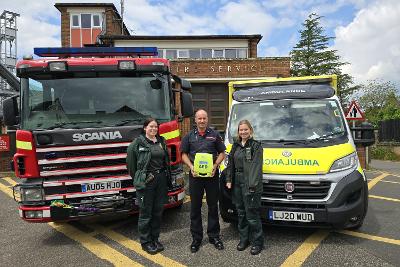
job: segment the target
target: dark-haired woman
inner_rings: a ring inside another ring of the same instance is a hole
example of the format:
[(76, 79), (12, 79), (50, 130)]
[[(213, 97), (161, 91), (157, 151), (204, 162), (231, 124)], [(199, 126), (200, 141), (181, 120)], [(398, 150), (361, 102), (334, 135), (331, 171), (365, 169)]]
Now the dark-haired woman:
[(264, 244), (264, 238), (261, 221), (260, 213), (262, 186), (262, 171), (263, 149), (260, 142), (253, 140), (253, 128), (248, 120), (241, 120), (238, 125), (238, 137), (233, 145), (229, 155), (229, 162), (227, 167), (226, 186), (233, 189), (233, 198), (238, 214), (238, 227), (240, 240), (236, 250), (243, 251), (251, 244), (250, 254), (257, 255), (262, 251)]
[(136, 189), (136, 195), (139, 207), (138, 229), (141, 245), (143, 250), (150, 254), (155, 254), (165, 249), (159, 241), (160, 227), (163, 207), (167, 200), (167, 191), (170, 180), (169, 157), (165, 139), (158, 135), (158, 124), (155, 119), (149, 118), (144, 122), (143, 129), (143, 133), (130, 144), (127, 150), (127, 168), (130, 175), (133, 179), (133, 183)]

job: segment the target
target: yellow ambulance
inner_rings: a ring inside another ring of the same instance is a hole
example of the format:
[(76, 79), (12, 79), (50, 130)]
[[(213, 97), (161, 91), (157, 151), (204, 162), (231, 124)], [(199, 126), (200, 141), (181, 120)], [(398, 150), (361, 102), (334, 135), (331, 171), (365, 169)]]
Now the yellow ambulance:
[[(267, 223), (292, 226), (332, 227), (337, 228), (356, 228), (362, 226), (368, 207), (368, 188), (366, 178), (360, 165), (352, 136), (337, 95), (337, 77), (333, 75), (320, 76), (296, 77), (259, 80), (236, 81), (229, 83), (230, 103), (230, 111), (225, 138), (228, 153), (236, 137), (239, 120), (248, 119), (254, 128), (254, 138), (263, 144), (263, 187), (261, 217)], [(226, 189), (224, 170), (221, 175), (220, 214), (225, 221), (235, 220), (237, 214), (231, 199), (232, 190)], [(227, 165), (229, 155), (221, 168)]]

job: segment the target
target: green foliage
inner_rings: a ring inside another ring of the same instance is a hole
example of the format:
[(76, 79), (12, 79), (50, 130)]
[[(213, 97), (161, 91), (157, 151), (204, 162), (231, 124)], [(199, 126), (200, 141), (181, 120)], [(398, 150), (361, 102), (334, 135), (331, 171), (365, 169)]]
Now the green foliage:
[(365, 110), (365, 114), (367, 119), (376, 126), (378, 126), (379, 122), (383, 120), (400, 119), (400, 101), (396, 88), (394, 84), (390, 82), (386, 82), (378, 80), (372, 80), (366, 84), (360, 85), (359, 90), (359, 94), (363, 94), (362, 95), (359, 100), (360, 104)]
[(372, 147), (370, 151), (371, 158), (373, 159), (384, 160), (399, 161), (400, 159), (400, 157), (395, 154), (392, 150), (391, 147), (385, 146), (378, 146), (376, 147)]
[(329, 41), (335, 38), (324, 35), (324, 29), (320, 24), (320, 20), (322, 17), (312, 12), (308, 17), (303, 24), (303, 30), (299, 31), (300, 35), (300, 39), (293, 49), (290, 53), (291, 59), (291, 76), (309, 76), (335, 74), (338, 74), (338, 95), (343, 103), (348, 100), (348, 97), (359, 88), (352, 86), (354, 80), (350, 75), (342, 73), (341, 67), (349, 63), (345, 62), (341, 62), (336, 50), (329, 49)]

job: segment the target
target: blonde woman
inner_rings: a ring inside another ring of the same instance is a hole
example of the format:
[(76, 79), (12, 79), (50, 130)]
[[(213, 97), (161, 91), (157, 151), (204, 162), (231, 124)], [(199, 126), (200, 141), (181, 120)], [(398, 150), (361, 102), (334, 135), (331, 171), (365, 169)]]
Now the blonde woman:
[(261, 194), (263, 189), (262, 182), (262, 169), (263, 149), (260, 142), (253, 139), (253, 128), (248, 120), (241, 120), (238, 125), (238, 137), (232, 147), (229, 157), (229, 162), (227, 168), (227, 173), (226, 186), (233, 189), (232, 197), (238, 213), (238, 227), (240, 240), (236, 250), (243, 251), (251, 244), (250, 254), (257, 255), (262, 251), (264, 244), (264, 238), (260, 216)]

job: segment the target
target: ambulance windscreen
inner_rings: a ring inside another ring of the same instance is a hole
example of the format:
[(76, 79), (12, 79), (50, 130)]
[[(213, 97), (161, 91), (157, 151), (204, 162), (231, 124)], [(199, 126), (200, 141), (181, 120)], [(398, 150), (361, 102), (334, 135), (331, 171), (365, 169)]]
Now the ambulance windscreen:
[(239, 86), (236, 85), (234, 86), (236, 90), (233, 94), (233, 99), (240, 102), (247, 102), (267, 100), (290, 99), (319, 99), (328, 98), (334, 96), (335, 91), (330, 85), (326, 84), (299, 84), (277, 85), (270, 86), (267, 84), (259, 84), (251, 86), (247, 83), (246, 87), (238, 88)]

